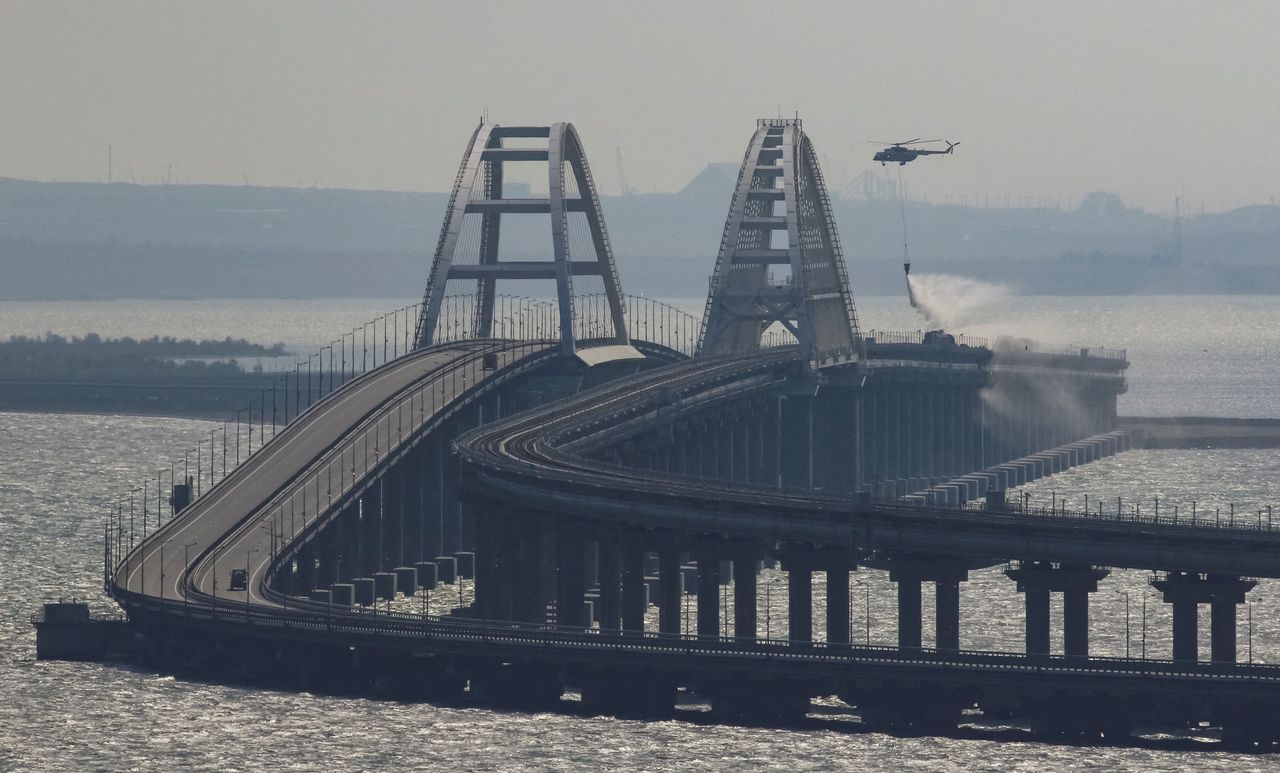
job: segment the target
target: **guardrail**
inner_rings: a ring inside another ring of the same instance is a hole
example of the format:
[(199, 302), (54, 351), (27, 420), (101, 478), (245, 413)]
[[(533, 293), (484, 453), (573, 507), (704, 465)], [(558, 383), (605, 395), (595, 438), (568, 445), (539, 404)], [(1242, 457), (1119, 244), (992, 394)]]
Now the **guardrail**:
[[(926, 331), (919, 330), (911, 331), (900, 331), (868, 330), (865, 335), (866, 343), (883, 344), (925, 344)], [(990, 348), (989, 340), (985, 338), (963, 334), (950, 334), (945, 334), (951, 337), (956, 345), (977, 348)]]
[[(1100, 499), (1097, 510), (1070, 510), (1066, 506), (1032, 507), (1025, 501), (1015, 499), (998, 509), (989, 508), (985, 503), (975, 501), (956, 506), (922, 504), (893, 498), (874, 497), (870, 501), (875, 504), (931, 511), (948, 510), (964, 513), (1001, 513), (1035, 518), (1115, 522), (1195, 529), (1223, 529), (1247, 532), (1273, 532), (1272, 506), (1246, 512), (1231, 505), (1225, 516), (1221, 508), (1193, 510), (1190, 516), (1179, 515), (1176, 507), (1171, 515), (1168, 508), (1161, 514), (1158, 505), (1152, 513), (1144, 514), (1139, 506), (1131, 502), (1126, 510), (1122, 498), (1117, 498), (1115, 510), (1108, 509)], [(1280, 524), (1276, 524), (1275, 532), (1280, 535)]]
[(1280, 665), (1120, 657), (1045, 655), (979, 650), (939, 650), (935, 648), (900, 648), (887, 646), (691, 635), (576, 628), (554, 625), (422, 615), (339, 607), (274, 609), (230, 601), (212, 604), (206, 599), (194, 599), (188, 604), (121, 592), (121, 600), (138, 611), (162, 613), (190, 621), (220, 622), (275, 630), (310, 631), (325, 635), (370, 635), (478, 642), (516, 647), (558, 647), (573, 651), (598, 650), (684, 656), (688, 658), (718, 657), (831, 664), (873, 663), (1046, 673), (1173, 677), (1204, 681), (1221, 681), (1269, 684), (1280, 683)]

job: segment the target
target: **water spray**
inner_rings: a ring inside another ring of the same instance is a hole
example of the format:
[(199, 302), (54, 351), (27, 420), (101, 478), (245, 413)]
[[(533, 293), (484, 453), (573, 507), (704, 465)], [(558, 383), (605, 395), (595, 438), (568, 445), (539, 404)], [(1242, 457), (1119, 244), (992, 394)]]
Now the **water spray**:
[(899, 165), (898, 173), (899, 181), (898, 190), (903, 237), (904, 274), (908, 293), (908, 299), (911, 306), (916, 309), (920, 308), (917, 302), (910, 277), (910, 270), (911, 266), (908, 245), (907, 228), (905, 212), (905, 190), (903, 182), (901, 165)]

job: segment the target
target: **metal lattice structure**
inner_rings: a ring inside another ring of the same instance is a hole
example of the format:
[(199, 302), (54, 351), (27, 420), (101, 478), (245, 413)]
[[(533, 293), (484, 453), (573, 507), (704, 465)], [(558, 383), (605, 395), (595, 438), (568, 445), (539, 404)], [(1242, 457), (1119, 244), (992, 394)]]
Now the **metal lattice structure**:
[[(592, 337), (623, 345), (629, 342), (618, 276), (598, 197), (579, 136), (571, 123), (556, 123), (549, 126), (504, 126), (481, 122), (470, 139), (449, 200), (435, 254), (415, 340), (418, 349), (447, 338), (438, 328), (449, 282), (464, 283), (475, 296), (474, 338), (493, 336), (496, 289), (498, 280), (555, 280), (560, 340), (566, 354), (576, 351), (574, 277), (598, 277), (608, 306), (608, 328)], [(548, 214), (550, 219), (550, 260), (499, 260), (502, 215), (506, 214)], [(549, 192), (546, 198), (507, 198), (502, 194), (505, 162), (546, 162)]]
[(826, 188), (812, 144), (803, 131), (800, 119), (760, 119), (743, 161), (724, 231), (707, 303), (698, 351), (702, 356), (757, 351), (768, 328), (779, 325), (796, 338), (810, 367), (857, 359), (861, 340), (842, 252)]

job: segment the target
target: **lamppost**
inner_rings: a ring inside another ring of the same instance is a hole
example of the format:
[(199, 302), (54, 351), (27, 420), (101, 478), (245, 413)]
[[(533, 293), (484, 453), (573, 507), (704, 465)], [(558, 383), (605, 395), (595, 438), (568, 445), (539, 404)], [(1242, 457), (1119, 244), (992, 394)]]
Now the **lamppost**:
[(869, 647), (871, 621), (870, 596), (870, 589), (869, 584), (864, 587), (865, 599), (865, 609), (866, 613), (865, 628), (865, 644)]
[(1248, 633), (1247, 644), (1248, 662), (1253, 663), (1252, 640), (1252, 602), (1262, 600), (1260, 596), (1253, 599), (1246, 599), (1247, 625)]
[(1130, 658), (1130, 595), (1128, 591), (1121, 590), (1117, 590), (1113, 592), (1123, 595), (1125, 600), (1126, 610), (1125, 619), (1126, 623), (1125, 640), (1125, 659)]
[(766, 583), (765, 587), (766, 589), (766, 640), (771, 639), (771, 583)]
[(1147, 621), (1147, 602), (1148, 594), (1144, 591), (1142, 601), (1142, 634), (1141, 651), (1142, 659), (1146, 661)]
[(171, 540), (166, 540), (160, 543), (160, 595), (162, 603), (165, 599), (165, 595), (164, 584), (165, 580), (164, 561), (164, 546)]

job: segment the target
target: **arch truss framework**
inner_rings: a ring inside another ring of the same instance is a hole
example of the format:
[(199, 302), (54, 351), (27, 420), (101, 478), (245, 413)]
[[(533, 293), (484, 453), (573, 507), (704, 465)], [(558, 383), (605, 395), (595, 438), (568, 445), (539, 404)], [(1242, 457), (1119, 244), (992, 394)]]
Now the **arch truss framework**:
[[(596, 190), (579, 136), (571, 123), (556, 123), (549, 126), (505, 126), (481, 122), (470, 139), (448, 203), (427, 286), (416, 336), (416, 347), (430, 346), (438, 336), (437, 328), (449, 281), (466, 282), (476, 293), (474, 335), (481, 338), (492, 336), (497, 281), (502, 280), (555, 280), (561, 343), (566, 353), (575, 352), (573, 277), (594, 275), (602, 280), (612, 330), (602, 337), (619, 344), (629, 344), (617, 271)], [(499, 260), (500, 223), (503, 214), (548, 214), (550, 218), (550, 260)], [(505, 198), (502, 192), (505, 162), (546, 162), (549, 194), (544, 198)], [(581, 257), (570, 254), (570, 214), (583, 213), (592, 255)], [(460, 247), (469, 226), (475, 231), (473, 218), (478, 218), (478, 259), (460, 261)], [(546, 139), (546, 146), (530, 140)]]
[(759, 349), (766, 330), (779, 323), (796, 338), (810, 367), (857, 359), (861, 341), (851, 291), (826, 187), (812, 144), (803, 131), (800, 119), (760, 119), (742, 165), (726, 222), (708, 297), (698, 351), (702, 355), (738, 353)]

